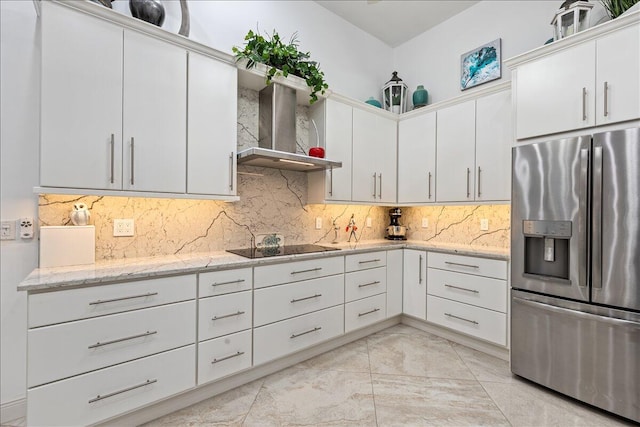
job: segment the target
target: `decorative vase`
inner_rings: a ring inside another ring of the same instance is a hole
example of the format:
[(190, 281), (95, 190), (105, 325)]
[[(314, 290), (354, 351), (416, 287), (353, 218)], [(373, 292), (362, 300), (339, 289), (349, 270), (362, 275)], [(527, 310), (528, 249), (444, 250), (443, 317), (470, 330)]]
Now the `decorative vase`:
[(372, 97), (368, 97), (370, 98), (364, 102), (368, 104), (374, 106), (378, 108), (382, 108), (382, 106), (380, 102)]
[(416, 108), (426, 106), (428, 102), (428, 90), (424, 89), (423, 85), (418, 85), (416, 90), (413, 92), (413, 96), (412, 98), (414, 107)]
[(134, 18), (140, 19), (155, 25), (161, 27), (165, 18), (165, 11), (163, 6), (159, 0), (129, 0), (130, 10)]

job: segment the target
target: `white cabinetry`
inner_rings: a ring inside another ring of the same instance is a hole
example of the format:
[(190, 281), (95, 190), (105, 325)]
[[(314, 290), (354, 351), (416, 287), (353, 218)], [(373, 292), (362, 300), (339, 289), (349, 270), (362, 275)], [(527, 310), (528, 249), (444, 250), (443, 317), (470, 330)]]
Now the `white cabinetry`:
[(403, 303), (403, 313), (426, 321), (427, 308), (426, 305), (427, 300), (426, 289), (426, 270), (427, 254), (425, 251), (409, 249), (405, 249), (404, 252)]
[(387, 309), (387, 317), (392, 317), (401, 314), (403, 310), (403, 249), (398, 249), (396, 250), (391, 250), (387, 252), (387, 299), (386, 303)]
[(514, 69), (514, 93), (516, 117), (516, 138), (523, 139), (640, 118), (640, 85), (638, 77), (640, 73), (640, 14), (634, 13), (596, 27), (507, 61), (508, 66)]
[[(326, 99), (325, 101), (316, 103), (310, 110), (310, 119), (315, 121), (319, 133), (318, 138), (325, 149), (325, 157), (342, 162), (342, 167), (325, 171), (308, 172), (309, 191), (308, 198), (310, 203), (321, 203), (325, 201), (352, 201), (351, 177), (352, 169), (353, 107), (331, 99)], [(315, 130), (311, 125), (310, 130), (310, 146), (316, 145)]]
[(385, 117), (380, 114), (353, 108), (353, 123), (352, 200), (360, 202), (396, 203), (396, 166), (397, 144), (397, 125), (396, 120)]
[(398, 125), (398, 203), (414, 203), (435, 202), (436, 198), (435, 188), (436, 184), (436, 111), (400, 121)]

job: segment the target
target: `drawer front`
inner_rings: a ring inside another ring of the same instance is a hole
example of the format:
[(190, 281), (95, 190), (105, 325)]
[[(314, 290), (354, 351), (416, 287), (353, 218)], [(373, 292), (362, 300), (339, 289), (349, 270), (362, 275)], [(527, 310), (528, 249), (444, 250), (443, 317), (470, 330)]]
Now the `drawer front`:
[(198, 339), (201, 341), (241, 331), (252, 327), (252, 291), (241, 292), (202, 299), (199, 300), (198, 318), (199, 316)]
[(347, 302), (368, 297), (374, 295), (386, 292), (386, 267), (381, 267), (379, 268), (369, 269), (345, 274), (345, 301)]
[(198, 274), (199, 292), (199, 296), (204, 297), (224, 294), (248, 290), (252, 289), (252, 268), (244, 268), (238, 269), (218, 271), (202, 273)]
[(149, 355), (195, 342), (195, 300), (164, 306), (151, 308), (29, 330), (27, 335), (28, 343), (28, 386), (30, 387)]
[(384, 320), (386, 317), (386, 295), (385, 293), (377, 295), (345, 304), (345, 333)]
[(427, 275), (427, 293), (433, 295), (501, 312), (506, 313), (507, 301), (507, 286), (506, 281), (497, 279), (428, 268)]
[(255, 290), (254, 295), (254, 326), (259, 326), (308, 313), (344, 303), (344, 274), (332, 276)]
[(506, 280), (507, 278), (507, 262), (503, 260), (499, 260), (475, 257), (428, 252), (428, 267), (442, 269), (464, 273), (472, 274)]
[(344, 330), (344, 306), (341, 305), (327, 309), (254, 329), (254, 366), (264, 363), (343, 334)]
[(27, 424), (37, 426), (71, 426), (90, 425), (186, 390), (195, 386), (195, 345), (189, 346), (104, 369), (28, 390), (27, 395)]
[(504, 346), (506, 345), (506, 314), (493, 311), (429, 295), (427, 298), (427, 320), (433, 323), (482, 339)]
[(209, 382), (251, 367), (252, 349), (252, 335), (250, 330), (202, 342), (198, 344), (198, 384)]
[(372, 268), (386, 266), (386, 251), (376, 251), (378, 252), (373, 252), (349, 255), (345, 256), (345, 271), (349, 272)]
[(196, 275), (185, 275), (97, 286), (29, 295), (28, 299), (29, 327), (35, 327), (88, 318), (193, 299), (196, 297)]
[(344, 273), (344, 257), (331, 257), (329, 258), (320, 258), (309, 260), (292, 262), (280, 264), (260, 266), (254, 268), (255, 277), (254, 284), (254, 288), (259, 288), (273, 285), (317, 278), (332, 275)]

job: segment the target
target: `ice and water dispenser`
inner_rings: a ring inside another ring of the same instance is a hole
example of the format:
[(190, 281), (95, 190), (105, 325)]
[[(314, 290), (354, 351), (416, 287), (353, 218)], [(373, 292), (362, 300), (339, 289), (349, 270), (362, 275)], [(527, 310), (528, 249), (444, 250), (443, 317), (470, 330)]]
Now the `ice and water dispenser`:
[(569, 280), (569, 273), (570, 242), (572, 230), (572, 221), (527, 220), (523, 220), (524, 246), (524, 274), (539, 277), (544, 277)]

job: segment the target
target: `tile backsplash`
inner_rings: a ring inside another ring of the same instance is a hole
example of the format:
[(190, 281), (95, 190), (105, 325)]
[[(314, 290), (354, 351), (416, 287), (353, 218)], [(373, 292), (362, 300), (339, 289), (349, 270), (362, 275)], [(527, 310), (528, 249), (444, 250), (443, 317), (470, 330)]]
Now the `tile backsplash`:
[[(250, 167), (239, 165), (238, 170), (238, 193), (241, 201), (230, 203), (222, 201), (98, 196), (41, 195), (39, 201), (39, 225), (72, 225), (69, 216), (75, 202), (83, 201), (91, 211), (91, 224), (96, 225), (96, 260), (100, 260), (215, 251), (249, 246), (252, 235), (267, 233), (283, 234), (286, 244), (310, 243), (331, 244), (334, 240), (345, 242), (350, 235), (344, 230), (353, 214), (358, 228), (357, 234), (361, 240), (381, 239), (389, 222), (388, 207), (353, 205), (307, 205), (307, 174), (300, 172)], [(403, 208), (402, 224), (409, 226), (408, 237), (412, 239), (445, 243), (457, 243), (508, 248), (509, 244), (509, 205), (494, 205), (490, 206), (448, 206)], [(238, 150), (258, 145), (258, 95), (255, 91), (240, 89), (238, 103)], [(298, 152), (308, 150), (308, 107), (298, 105), (296, 123)], [(113, 220), (118, 218), (134, 218), (136, 234), (132, 237), (113, 237)], [(489, 231), (480, 231), (479, 222), (483, 218), (489, 219)], [(316, 218), (322, 218), (322, 229), (315, 229)], [(422, 218), (428, 218), (429, 228), (422, 228)], [(365, 226), (367, 216), (372, 219), (372, 227)]]

